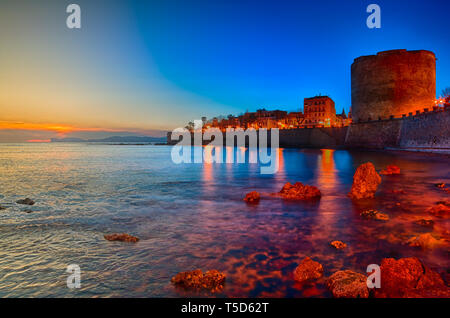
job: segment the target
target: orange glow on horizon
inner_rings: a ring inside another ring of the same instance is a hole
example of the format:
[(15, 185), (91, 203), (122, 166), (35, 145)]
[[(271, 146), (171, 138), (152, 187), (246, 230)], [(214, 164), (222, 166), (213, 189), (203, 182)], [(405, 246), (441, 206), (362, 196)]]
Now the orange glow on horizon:
[(46, 131), (55, 132), (61, 136), (74, 132), (120, 132), (126, 130), (124, 129), (97, 128), (85, 127), (78, 127), (69, 125), (46, 123), (43, 124), (39, 123), (13, 122), (14, 121), (0, 121), (0, 130), (19, 130), (42, 131)]
[(42, 140), (40, 139), (34, 139), (30, 140), (27, 140), (28, 143), (49, 143), (52, 141), (49, 139)]

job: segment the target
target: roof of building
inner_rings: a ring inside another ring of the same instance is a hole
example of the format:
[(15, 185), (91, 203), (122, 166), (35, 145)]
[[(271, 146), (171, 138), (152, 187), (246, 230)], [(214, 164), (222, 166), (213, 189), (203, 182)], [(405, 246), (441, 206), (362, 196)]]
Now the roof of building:
[(318, 96), (304, 98), (304, 100), (320, 99), (325, 98), (331, 99), (329, 96), (325, 95), (316, 95)]

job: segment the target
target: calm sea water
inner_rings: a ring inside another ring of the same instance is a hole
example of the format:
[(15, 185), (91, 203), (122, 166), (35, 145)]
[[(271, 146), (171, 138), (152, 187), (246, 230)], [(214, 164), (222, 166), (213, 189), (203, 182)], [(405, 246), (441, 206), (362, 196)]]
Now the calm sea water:
[[(178, 272), (195, 269), (218, 269), (227, 275), (226, 286), (221, 296), (330, 297), (322, 281), (300, 286), (293, 281), (292, 272), (302, 258), (309, 256), (323, 264), (326, 276), (342, 268), (363, 272), (368, 264), (379, 263), (383, 257), (399, 257), (416, 256), (442, 274), (450, 269), (448, 245), (431, 251), (424, 251), (403, 244), (409, 237), (430, 231), (435, 235), (448, 239), (449, 221), (436, 219), (436, 227), (431, 230), (414, 225), (413, 221), (427, 216), (424, 209), (449, 196), (433, 185), (439, 182), (450, 182), (450, 161), (448, 157), (419, 154), (280, 149), (280, 171), (274, 175), (260, 175), (258, 164), (172, 164), (169, 146), (59, 144), (0, 144), (0, 204), (8, 209), (0, 211), (0, 297), (172, 297), (193, 295), (171, 285), (170, 278)], [(347, 198), (355, 168), (366, 161), (372, 161), (378, 170), (392, 163), (402, 168), (402, 175), (385, 177), (375, 199), (356, 204)], [(271, 192), (278, 192), (286, 181), (299, 181), (319, 187), (323, 194), (322, 200), (314, 203), (287, 202), (268, 196)], [(71, 290), (66, 287), (66, 266), (77, 263), (81, 268), (81, 290)], [(371, 207), (390, 214), (390, 222), (367, 221), (361, 218), (358, 213)], [(104, 241), (103, 234), (124, 232), (141, 237), (137, 244)], [(259, 206), (248, 206), (242, 200), (245, 193), (254, 190), (264, 193)], [(349, 247), (342, 251), (333, 250), (328, 243), (333, 240), (343, 240)], [(37, 203), (31, 207), (15, 204), (16, 200), (26, 197), (34, 199)], [(404, 190), (407, 194), (392, 194), (393, 189)], [(29, 208), (33, 213), (23, 212)]]

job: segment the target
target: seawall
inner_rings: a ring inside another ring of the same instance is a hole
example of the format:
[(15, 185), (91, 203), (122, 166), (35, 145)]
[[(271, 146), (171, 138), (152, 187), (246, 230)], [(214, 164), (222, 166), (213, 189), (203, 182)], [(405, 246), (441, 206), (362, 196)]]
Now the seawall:
[[(346, 136), (348, 127), (343, 127), (339, 128), (307, 128), (287, 129), (279, 130), (279, 146), (285, 148), (339, 148), (344, 146)], [(171, 140), (171, 131), (167, 135), (167, 143), (170, 145), (174, 145), (178, 143), (178, 140)], [(267, 136), (268, 145), (270, 146), (271, 133), (269, 129)], [(194, 144), (194, 137), (191, 133), (191, 141), (185, 144)], [(223, 137), (223, 145), (226, 145), (226, 135), (224, 132)], [(205, 145), (209, 144), (209, 140), (202, 143)], [(246, 138), (246, 146), (248, 146), (248, 138)], [(259, 133), (257, 133), (258, 137), (259, 139)]]
[(438, 108), (432, 111), (427, 110), (399, 118), (391, 118), (391, 119), (352, 124), (349, 128), (345, 142), (345, 146), (352, 148), (389, 149), (427, 151), (450, 152), (450, 106), (444, 109)]
[[(418, 111), (414, 114), (405, 115), (401, 118), (393, 118), (367, 122), (353, 123), (349, 127), (333, 128), (309, 128), (287, 129), (279, 131), (279, 146), (285, 148), (355, 148), (378, 149), (390, 149), (450, 153), (450, 107), (444, 108), (436, 108), (431, 111)], [(167, 136), (168, 145), (175, 145), (178, 141), (171, 141), (171, 133), (169, 132)], [(268, 145), (270, 145), (270, 131), (268, 131)], [(193, 137), (191, 134), (191, 140), (189, 144), (193, 144)], [(224, 133), (224, 139), (223, 144), (225, 145), (226, 137)], [(202, 144), (207, 144), (210, 142), (206, 141)]]
[(290, 129), (280, 130), (280, 147), (284, 147), (289, 148), (289, 147), (300, 148), (339, 148), (344, 146), (345, 140), (347, 133), (348, 127), (342, 127), (338, 128), (306, 128)]

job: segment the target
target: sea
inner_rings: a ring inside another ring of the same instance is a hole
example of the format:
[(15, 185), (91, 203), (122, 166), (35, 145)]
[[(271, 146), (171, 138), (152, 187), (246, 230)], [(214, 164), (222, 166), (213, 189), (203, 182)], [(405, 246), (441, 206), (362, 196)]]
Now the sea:
[[(406, 152), (387, 152), (322, 149), (277, 149), (278, 171), (273, 174), (261, 174), (260, 163), (248, 163), (250, 157), (256, 155), (257, 149), (237, 148), (223, 149), (226, 155), (244, 154), (247, 163), (173, 163), (171, 146), (87, 143), (4, 143), (0, 145), (0, 205), (6, 209), (0, 210), (0, 297), (316, 297), (333, 297), (324, 284), (326, 279), (300, 284), (294, 280), (293, 271), (303, 258), (310, 257), (323, 265), (325, 278), (338, 270), (351, 270), (365, 274), (368, 265), (381, 263), (382, 258), (416, 257), (448, 279), (450, 269), (449, 246), (449, 220), (433, 217), (425, 210), (439, 201), (448, 199), (448, 193), (437, 187), (437, 183), (450, 183), (450, 161), (449, 156)], [(401, 175), (384, 176), (375, 198), (354, 202), (348, 198), (355, 169), (364, 162), (372, 162), (379, 171), (391, 163), (401, 168)], [(226, 275), (225, 287), (218, 293), (191, 291), (173, 285), (170, 279), (180, 271), (217, 269)], [(311, 202), (286, 201), (276, 196), (286, 182), (300, 182), (318, 187), (322, 193), (322, 199)], [(433, 249), (423, 249), (407, 245), (408, 239), (428, 232), (445, 244)], [(127, 233), (141, 238), (137, 243), (111, 242), (104, 239), (104, 234)], [(373, 208), (389, 215), (388, 222), (363, 219), (359, 213)], [(67, 282), (71, 274), (67, 269), (71, 264), (80, 268), (80, 288), (69, 288)], [(248, 205), (242, 199), (250, 191), (261, 192), (261, 202), (256, 205)], [(435, 220), (434, 229), (416, 225), (415, 221), (423, 218)], [(329, 243), (335, 240), (346, 242), (347, 248), (337, 251)], [(31, 206), (16, 204), (17, 200), (29, 197), (36, 202)]]

